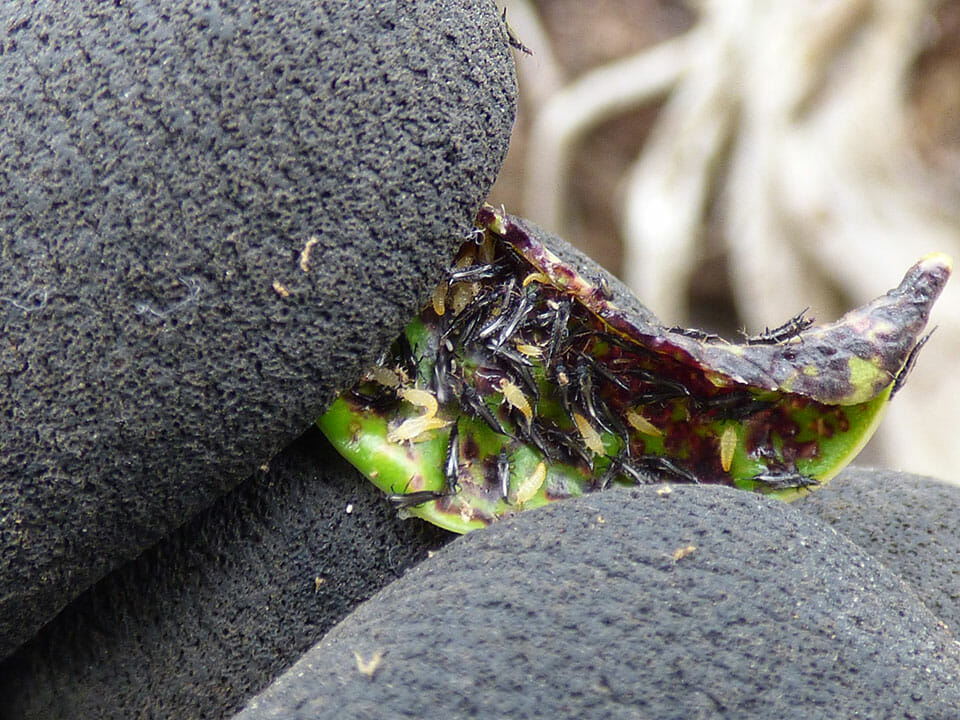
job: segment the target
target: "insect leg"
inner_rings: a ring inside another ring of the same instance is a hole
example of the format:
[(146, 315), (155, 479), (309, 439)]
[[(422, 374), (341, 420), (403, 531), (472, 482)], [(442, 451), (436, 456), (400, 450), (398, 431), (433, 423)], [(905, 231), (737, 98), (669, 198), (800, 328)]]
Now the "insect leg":
[(546, 365), (551, 365), (559, 350), (561, 344), (568, 335), (568, 325), (570, 317), (572, 300), (565, 298), (560, 301), (553, 320), (546, 356)]

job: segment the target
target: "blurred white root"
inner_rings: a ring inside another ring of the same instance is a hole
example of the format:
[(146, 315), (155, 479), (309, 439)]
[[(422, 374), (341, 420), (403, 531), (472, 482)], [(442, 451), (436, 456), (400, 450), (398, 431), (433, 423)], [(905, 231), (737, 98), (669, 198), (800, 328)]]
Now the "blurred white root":
[(660, 97), (676, 84), (683, 69), (684, 56), (697, 45), (693, 36), (683, 36), (663, 43), (640, 55), (604, 66), (567, 85), (550, 97), (536, 115), (530, 135), (524, 208), (526, 213), (548, 228), (561, 229), (565, 219), (563, 213), (572, 152), (584, 134), (605, 120)]
[[(626, 183), (623, 220), (625, 279), (652, 310), (671, 323), (685, 320), (687, 293), (710, 211), (722, 222), (731, 283), (742, 319), (753, 329), (776, 324), (808, 305), (823, 322), (836, 318), (851, 303), (862, 303), (898, 282), (901, 272), (926, 251), (942, 250), (960, 260), (960, 218), (955, 189), (922, 162), (914, 149), (908, 100), (910, 72), (932, 29), (933, 0), (830, 0), (776, 3), (759, 0), (701, 0), (697, 25), (686, 34), (600, 68), (556, 90), (540, 105), (529, 135), (524, 213), (563, 235), (571, 155), (584, 136), (603, 121), (646, 103), (668, 99)], [(960, 445), (953, 438), (959, 417), (960, 379), (954, 367), (960, 348), (960, 290), (955, 280), (947, 289), (932, 322), (940, 327), (882, 429), (882, 449), (889, 463), (901, 462), (906, 469), (960, 481)], [(536, 27), (536, 15), (526, 2), (509, 2), (511, 17), (524, 14), (528, 27)], [(550, 58), (545, 34), (534, 49)], [(943, 194), (955, 203), (936, 204)]]

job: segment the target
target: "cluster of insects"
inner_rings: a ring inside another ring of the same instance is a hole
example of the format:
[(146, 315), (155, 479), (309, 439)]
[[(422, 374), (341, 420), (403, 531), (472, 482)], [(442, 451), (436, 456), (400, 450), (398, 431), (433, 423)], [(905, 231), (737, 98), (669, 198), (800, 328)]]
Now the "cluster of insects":
[[(459, 532), (489, 523), (505, 513), (621, 484), (660, 482), (719, 483), (782, 494), (812, 487), (835, 472), (838, 458), (858, 449), (873, 426), (890, 388), (845, 405), (731, 373), (744, 352), (767, 353), (774, 373), (787, 347), (789, 358), (812, 323), (802, 312), (783, 325), (734, 345), (701, 331), (652, 326), (619, 310), (606, 283), (586, 280), (501, 213), (485, 206), (479, 231), (463, 246), (429, 304), (382, 359), (320, 422), (334, 444), (399, 506)], [(757, 363), (750, 358), (742, 363), (746, 374)]]

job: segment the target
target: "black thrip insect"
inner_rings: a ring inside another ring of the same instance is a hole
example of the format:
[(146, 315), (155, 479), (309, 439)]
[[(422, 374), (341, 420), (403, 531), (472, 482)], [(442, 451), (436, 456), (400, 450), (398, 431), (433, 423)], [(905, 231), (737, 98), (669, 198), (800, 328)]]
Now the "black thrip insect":
[(782, 343), (797, 337), (805, 330), (813, 325), (814, 319), (805, 316), (809, 308), (805, 308), (796, 315), (781, 325), (772, 329), (766, 328), (762, 333), (755, 335), (745, 335), (745, 342), (749, 345)]
[[(485, 205), (477, 217), (481, 232), (467, 240), (429, 303), (369, 378), (337, 400), (320, 422), (330, 441), (401, 508), (457, 532), (484, 526), (510, 513), (618, 484), (659, 482), (718, 483), (788, 498), (831, 479), (869, 437), (885, 404), (902, 386), (928, 336), (921, 336), (931, 307), (951, 272), (945, 255), (928, 255), (907, 272), (900, 286), (829, 325), (814, 327), (805, 312), (738, 344), (702, 331), (665, 327), (634, 301), (618, 304), (617, 285), (577, 271), (577, 265), (559, 258), (528, 223)], [(392, 493), (404, 481), (411, 492)]]
[(508, 40), (510, 46), (527, 55), (532, 56), (534, 53), (519, 40), (507, 21), (506, 16), (507, 12), (505, 7), (501, 15), (501, 19), (507, 32)]

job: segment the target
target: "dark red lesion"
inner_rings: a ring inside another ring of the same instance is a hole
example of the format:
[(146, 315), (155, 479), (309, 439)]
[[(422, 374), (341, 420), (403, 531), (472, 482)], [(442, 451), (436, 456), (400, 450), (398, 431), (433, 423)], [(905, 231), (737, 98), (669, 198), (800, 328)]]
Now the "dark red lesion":
[(818, 458), (820, 455), (820, 449), (821, 445), (817, 441), (812, 440), (805, 442), (796, 444), (796, 450), (795, 459), (812, 460)]

